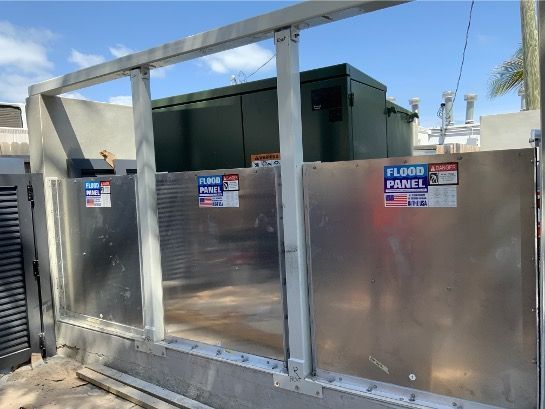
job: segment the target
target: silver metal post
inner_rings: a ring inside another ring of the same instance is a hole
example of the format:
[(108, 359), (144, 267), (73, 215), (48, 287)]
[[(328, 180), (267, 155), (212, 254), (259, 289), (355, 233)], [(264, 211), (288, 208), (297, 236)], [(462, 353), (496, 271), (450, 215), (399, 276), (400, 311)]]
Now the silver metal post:
[[(545, 323), (544, 319), (545, 307), (545, 292), (543, 276), (545, 267), (545, 241), (543, 238), (543, 225), (545, 218), (545, 207), (543, 204), (543, 192), (540, 192), (540, 229), (539, 266), (538, 294), (539, 298), (538, 308), (539, 340), (540, 338), (539, 349), (539, 402), (538, 409), (545, 409), (545, 376), (544, 372), (545, 366)], [(541, 101), (545, 101), (545, 5), (541, 2), (537, 2), (538, 11), (539, 49), (540, 73), (540, 95)], [(540, 174), (537, 176), (540, 184), (540, 189), (543, 190), (543, 184), (545, 179), (543, 162), (543, 142), (540, 137), (540, 145), (538, 151), (538, 157), (540, 164)], [(540, 111), (541, 126), (542, 130), (545, 123), (545, 108), (542, 103)]]
[(131, 81), (136, 149), (137, 173), (137, 205), (139, 225), (141, 266), (143, 301), (144, 331), (146, 341), (155, 342), (164, 340), (162, 282), (162, 275), (157, 212), (156, 187), (156, 171), (151, 103), (149, 67), (145, 66), (131, 71)]
[(311, 373), (311, 349), (305, 237), (302, 170), (303, 156), (299, 62), (299, 31), (292, 27), (275, 33), (277, 77), (277, 84), (282, 190), (285, 255), (289, 337), (289, 345), (288, 372), (293, 382), (304, 378)]

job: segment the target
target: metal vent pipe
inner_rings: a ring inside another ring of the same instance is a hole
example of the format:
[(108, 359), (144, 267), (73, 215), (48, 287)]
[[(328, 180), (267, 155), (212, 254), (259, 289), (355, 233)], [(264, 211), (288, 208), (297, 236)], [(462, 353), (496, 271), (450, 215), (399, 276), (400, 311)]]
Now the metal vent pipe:
[(474, 123), (474, 111), (475, 101), (477, 98), (477, 94), (467, 94), (463, 96), (466, 103), (466, 118), (465, 122), (466, 124), (470, 124)]
[(444, 121), (445, 125), (452, 125), (454, 122), (453, 107), (453, 103), (454, 93), (451, 91), (445, 91), (442, 95), (445, 104), (444, 115)]

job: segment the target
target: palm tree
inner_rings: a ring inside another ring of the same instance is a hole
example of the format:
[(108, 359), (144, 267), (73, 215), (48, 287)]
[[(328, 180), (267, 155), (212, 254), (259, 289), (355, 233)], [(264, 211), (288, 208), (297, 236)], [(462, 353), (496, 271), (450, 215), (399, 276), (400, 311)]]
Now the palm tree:
[(540, 108), (540, 90), (538, 40), (536, 9), (536, 4), (535, 0), (520, 0), (521, 31), (522, 35), (522, 44), (511, 58), (505, 61), (494, 69), (491, 75), (489, 83), (489, 96), (492, 97), (503, 95), (512, 90), (517, 89), (524, 88), (525, 100), (527, 109), (534, 110)]
[(488, 87), (489, 96), (493, 98), (499, 96), (503, 95), (524, 85), (524, 64), (523, 49), (521, 44), (514, 55), (498, 66), (492, 71)]

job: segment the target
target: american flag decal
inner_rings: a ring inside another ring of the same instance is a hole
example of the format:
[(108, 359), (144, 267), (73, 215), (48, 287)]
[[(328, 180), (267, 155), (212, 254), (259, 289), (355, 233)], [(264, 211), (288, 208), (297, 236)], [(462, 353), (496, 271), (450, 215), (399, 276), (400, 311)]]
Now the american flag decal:
[(408, 194), (404, 193), (397, 193), (395, 194), (385, 194), (385, 207), (407, 207), (408, 205)]
[(199, 200), (199, 207), (213, 207), (212, 197), (200, 197)]

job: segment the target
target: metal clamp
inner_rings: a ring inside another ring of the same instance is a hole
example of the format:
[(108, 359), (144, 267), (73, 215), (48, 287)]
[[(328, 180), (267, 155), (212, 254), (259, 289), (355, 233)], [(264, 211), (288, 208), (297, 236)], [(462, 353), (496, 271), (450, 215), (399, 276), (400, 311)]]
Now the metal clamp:
[(531, 132), (531, 136), (529, 140), (529, 143), (533, 145), (534, 147), (538, 147), (540, 146), (542, 134), (541, 133), (541, 129), (532, 129)]
[(295, 372), (295, 376), (284, 373), (274, 373), (273, 378), (274, 386), (280, 388), (290, 390), (295, 392), (300, 393), (319, 398), (323, 398), (323, 388), (321, 384), (310, 379), (306, 378), (300, 378)]
[(144, 338), (140, 340), (135, 340), (135, 349), (138, 351), (158, 356), (166, 357), (166, 349), (164, 345), (158, 343), (154, 343), (151, 339)]

